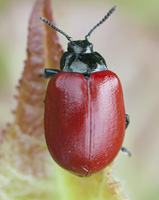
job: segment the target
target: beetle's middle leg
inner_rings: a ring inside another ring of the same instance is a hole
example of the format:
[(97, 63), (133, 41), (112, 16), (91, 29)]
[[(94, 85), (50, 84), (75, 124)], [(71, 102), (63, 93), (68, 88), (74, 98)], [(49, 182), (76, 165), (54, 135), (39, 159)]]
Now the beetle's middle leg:
[[(126, 130), (130, 122), (130, 117), (127, 113), (126, 115), (126, 121), (125, 128)], [(127, 149), (125, 147), (121, 147), (121, 151), (128, 154), (128, 156), (131, 156), (131, 152)]]
[(126, 116), (126, 125), (125, 130), (127, 128), (130, 123), (130, 117), (127, 113)]

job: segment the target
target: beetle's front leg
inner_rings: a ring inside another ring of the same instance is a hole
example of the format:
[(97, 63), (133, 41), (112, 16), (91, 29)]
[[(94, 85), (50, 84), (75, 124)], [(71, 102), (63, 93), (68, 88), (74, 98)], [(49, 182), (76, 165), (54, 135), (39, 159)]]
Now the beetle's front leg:
[(45, 69), (44, 72), (45, 73), (39, 76), (41, 77), (50, 78), (56, 74), (60, 72), (60, 70), (54, 69)]
[[(50, 78), (61, 71), (54, 69), (45, 69), (44, 72), (44, 74), (41, 74), (40, 77)], [(44, 103), (45, 105), (45, 101), (44, 99)]]

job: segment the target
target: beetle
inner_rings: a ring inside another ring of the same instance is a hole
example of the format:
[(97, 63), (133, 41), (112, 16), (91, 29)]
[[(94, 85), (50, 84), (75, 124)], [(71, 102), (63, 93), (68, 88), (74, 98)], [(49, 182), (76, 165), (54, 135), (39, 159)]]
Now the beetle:
[(129, 123), (129, 116), (125, 112), (122, 88), (119, 78), (115, 73), (109, 70), (103, 57), (98, 53), (93, 51), (93, 45), (89, 42), (89, 38), (92, 32), (106, 20), (115, 10), (117, 6), (114, 6), (104, 17), (101, 21), (94, 26), (86, 36), (84, 40), (79, 40), (75, 41), (64, 32), (56, 27), (46, 19), (42, 17), (39, 18), (51, 27), (65, 36), (69, 41), (67, 51), (62, 56), (60, 62), (60, 70), (46, 69), (44, 75), (47, 78), (51, 77), (47, 89), (45, 103), (45, 124), (45, 136), (47, 145), (51, 155), (56, 163), (68, 171), (78, 176), (85, 177), (89, 176), (103, 169), (111, 163), (117, 155), (120, 149), (130, 155), (130, 152), (122, 146), (126, 129)]

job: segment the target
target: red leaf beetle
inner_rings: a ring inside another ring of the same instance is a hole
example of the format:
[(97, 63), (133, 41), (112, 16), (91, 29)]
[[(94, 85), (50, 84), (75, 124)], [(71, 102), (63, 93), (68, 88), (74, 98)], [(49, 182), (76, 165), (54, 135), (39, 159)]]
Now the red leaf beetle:
[(114, 12), (116, 7), (113, 7), (96, 26), (94, 26), (86, 36), (84, 40), (73, 41), (68, 35), (56, 27), (44, 18), (40, 17), (40, 19), (51, 27), (65, 36), (69, 41), (67, 51), (62, 56), (60, 63), (61, 70), (45, 69), (45, 77), (52, 77), (48, 85), (45, 102), (45, 135), (48, 148), (53, 159), (63, 168), (78, 176), (89, 176), (108, 166), (113, 160), (114, 160), (120, 149), (130, 155), (130, 153), (126, 148), (122, 147), (125, 131), (129, 123), (129, 116), (125, 112), (122, 88), (120, 81), (116, 74), (108, 70), (104, 58), (98, 53), (93, 51), (93, 45), (88, 40), (92, 32), (100, 25)]

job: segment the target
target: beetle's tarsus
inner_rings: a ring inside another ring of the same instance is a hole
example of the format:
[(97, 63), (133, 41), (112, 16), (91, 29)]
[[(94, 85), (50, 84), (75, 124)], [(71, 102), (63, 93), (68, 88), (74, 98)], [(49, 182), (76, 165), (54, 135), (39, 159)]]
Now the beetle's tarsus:
[(132, 155), (130, 151), (126, 148), (125, 147), (121, 147), (121, 151), (125, 153), (128, 153), (126, 154), (130, 157)]
[(39, 74), (39, 77), (45, 77), (45, 74)]

